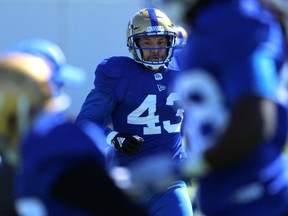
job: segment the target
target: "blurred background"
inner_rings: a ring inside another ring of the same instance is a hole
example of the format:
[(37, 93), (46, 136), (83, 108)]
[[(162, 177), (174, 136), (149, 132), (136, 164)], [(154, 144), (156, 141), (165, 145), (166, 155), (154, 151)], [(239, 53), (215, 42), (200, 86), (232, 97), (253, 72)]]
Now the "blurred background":
[(93, 86), (95, 68), (103, 59), (111, 56), (126, 55), (130, 55), (126, 46), (126, 29), (129, 19), (139, 10), (144, 6), (137, 0), (0, 0), (0, 23), (1, 27), (0, 48), (1, 52), (20, 40), (30, 37), (42, 37), (50, 40), (58, 44), (61, 48), (66, 56), (68, 63), (83, 68), (87, 73), (88, 79), (85, 85), (79, 89), (64, 89), (72, 96), (72, 104), (69, 111), (73, 116), (77, 115), (86, 96)]

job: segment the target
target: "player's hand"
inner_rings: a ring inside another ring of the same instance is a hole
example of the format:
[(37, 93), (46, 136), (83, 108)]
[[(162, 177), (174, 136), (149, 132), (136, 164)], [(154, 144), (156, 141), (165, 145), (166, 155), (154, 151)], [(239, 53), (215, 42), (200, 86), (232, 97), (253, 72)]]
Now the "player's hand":
[(167, 187), (171, 186), (175, 181), (182, 180), (189, 181), (193, 178), (197, 178), (206, 175), (210, 170), (210, 168), (202, 157), (203, 156), (194, 156), (193, 158), (189, 158), (180, 163), (175, 163), (171, 158), (171, 156), (163, 154), (158, 154), (135, 162), (128, 167), (115, 167), (110, 170), (110, 174), (116, 185), (120, 188), (129, 196), (136, 199), (140, 199), (149, 193), (155, 193), (162, 190)]
[(118, 133), (111, 141), (111, 142), (115, 148), (117, 150), (123, 154), (128, 156), (131, 155), (135, 154), (142, 146), (144, 142), (144, 139), (141, 137), (137, 135), (133, 135), (125, 133)]
[(178, 179), (178, 176), (174, 174), (175, 169), (174, 164), (171, 159), (172, 158), (165, 155), (157, 155), (135, 162), (131, 166), (127, 167), (113, 167), (110, 171), (110, 175), (118, 187), (122, 189), (129, 197), (136, 200), (140, 200), (149, 194), (153, 194), (160, 191), (169, 186)]

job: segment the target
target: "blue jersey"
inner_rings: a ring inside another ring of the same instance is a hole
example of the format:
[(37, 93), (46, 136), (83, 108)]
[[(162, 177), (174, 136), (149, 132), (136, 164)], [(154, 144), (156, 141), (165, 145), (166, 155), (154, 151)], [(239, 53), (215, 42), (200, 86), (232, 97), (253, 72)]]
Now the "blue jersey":
[[(182, 148), (181, 125), (183, 117), (183, 110), (179, 103), (179, 98), (172, 88), (175, 79), (179, 72), (177, 68), (176, 64), (171, 64), (168, 68), (164, 68), (158, 72), (154, 72), (139, 64), (129, 57), (112, 57), (101, 62), (96, 69), (94, 83), (95, 87), (88, 95), (79, 115), (77, 117), (76, 123), (82, 125), (89, 121), (92, 121), (100, 125), (105, 125), (105, 119), (111, 115), (111, 120), (115, 131), (138, 135), (144, 138), (144, 143), (142, 148), (134, 155), (128, 157), (120, 153), (113, 148), (111, 157), (114, 163), (125, 166), (134, 161), (144, 157), (160, 153), (167, 153), (171, 155), (171, 158), (180, 158), (182, 153)], [(106, 134), (112, 130), (106, 129)]]
[(203, 152), (212, 145), (225, 129), (234, 105), (243, 98), (250, 95), (271, 99), (278, 105), (278, 123), (274, 137), (262, 143), (247, 157), (238, 163), (228, 168), (210, 174), (206, 177), (199, 179), (199, 188), (197, 196), (204, 214), (213, 215), (253, 216), (258, 215), (272, 216), (280, 215), (288, 209), (288, 199), (287, 163), (283, 162), (282, 153), (286, 141), (287, 125), (287, 118), (286, 105), (279, 95), (279, 69), (285, 58), (285, 49), (284, 40), (280, 26), (273, 16), (259, 5), (257, 1), (251, 0), (235, 1), (229, 0), (215, 1), (211, 0), (208, 6), (195, 14), (191, 23), (193, 31), (189, 36), (185, 51), (184, 69), (190, 72), (190, 90), (191, 96), (198, 97), (198, 103), (186, 110), (186, 117), (188, 137), (195, 152)]
[[(91, 215), (86, 211), (73, 205), (67, 203), (56, 198), (53, 194), (53, 188), (58, 179), (73, 167), (82, 162), (87, 160), (94, 161), (99, 170), (105, 170), (105, 160), (103, 155), (97, 148), (93, 141), (77, 126), (62, 115), (48, 115), (48, 118), (44, 118), (35, 125), (33, 129), (22, 142), (20, 154), (21, 156), (21, 166), (19, 171), (16, 176), (16, 197), (18, 210), (26, 215), (34, 215), (30, 212), (38, 212), (38, 215), (84, 215)], [(93, 133), (97, 135), (98, 142), (105, 141), (103, 131), (96, 128)]]

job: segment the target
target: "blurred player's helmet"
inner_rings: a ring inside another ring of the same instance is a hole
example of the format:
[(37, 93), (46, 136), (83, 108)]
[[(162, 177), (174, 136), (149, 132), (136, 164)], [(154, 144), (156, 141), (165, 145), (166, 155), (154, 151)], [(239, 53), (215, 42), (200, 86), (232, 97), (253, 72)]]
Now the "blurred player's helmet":
[(7, 160), (9, 164), (16, 166), (18, 162), (17, 149), (17, 145), (20, 141), (20, 137), (25, 133), (38, 113), (45, 107), (48, 109), (53, 109), (52, 92), (49, 81), (52, 75), (51, 65), (46, 61), (39, 57), (28, 54), (13, 53), (13, 54), (4, 55), (0, 60), (0, 141), (0, 152), (2, 152)]
[[(175, 45), (176, 34), (174, 29), (174, 25), (168, 17), (161, 11), (157, 9), (153, 8), (145, 8), (133, 15), (128, 24), (127, 32), (126, 37), (127, 35), (127, 45), (129, 50), (132, 54), (135, 61), (142, 64), (148, 68), (154, 70), (158, 70), (163, 67), (170, 62), (171, 58), (172, 58), (173, 52)], [(146, 36), (164, 36), (168, 37), (169, 41), (167, 48), (166, 46), (167, 52), (166, 59), (155, 62), (149, 61), (145, 61), (143, 58), (143, 48), (137, 45), (137, 41), (141, 38)]]
[(59, 94), (61, 89), (63, 85), (66, 86), (77, 86), (81, 85), (85, 81), (86, 75), (82, 69), (68, 64), (65, 56), (63, 52), (59, 46), (53, 42), (49, 40), (41, 38), (30, 38), (21, 41), (12, 46), (8, 51), (11, 52), (22, 52), (27, 53), (45, 58), (52, 63), (53, 73), (50, 81), (54, 84), (57, 89), (55, 89), (54, 94)]
[(176, 48), (182, 48), (186, 45), (188, 37), (188, 33), (187, 32), (183, 27), (179, 26), (175, 26), (176, 38)]
[(23, 53), (27, 53), (33, 55), (38, 56), (45, 59), (51, 63), (52, 69), (52, 75), (49, 80), (53, 91), (52, 93), (54, 97), (58, 99), (58, 110), (66, 110), (70, 105), (71, 101), (69, 96), (63, 92), (63, 86), (72, 87), (78, 87), (84, 84), (86, 78), (86, 74), (84, 70), (80, 68), (68, 64), (65, 56), (63, 52), (59, 46), (55, 43), (49, 40), (41, 38), (29, 38), (21, 41), (13, 45), (7, 52), (10, 53), (14, 52)]

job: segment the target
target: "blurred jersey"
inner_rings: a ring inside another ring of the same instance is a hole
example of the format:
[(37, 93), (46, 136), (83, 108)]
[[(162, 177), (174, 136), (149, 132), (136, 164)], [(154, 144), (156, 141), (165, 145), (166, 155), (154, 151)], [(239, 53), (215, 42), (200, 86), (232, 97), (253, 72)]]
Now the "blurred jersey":
[[(16, 183), (17, 189), (17, 204), (18, 210), (26, 215), (30, 215), (36, 211), (40, 215), (90, 215), (80, 208), (74, 207), (72, 205), (56, 199), (53, 193), (53, 189), (59, 177), (76, 165), (88, 161), (94, 162), (98, 170), (105, 169), (104, 159), (102, 154), (84, 132), (63, 116), (63, 113), (52, 113), (41, 117), (36, 123), (33, 129), (24, 140), (21, 145), (21, 168), (19, 173), (17, 173), (17, 179)], [(103, 137), (101, 130), (93, 132), (97, 134), (99, 143)], [(25, 212), (29, 209), (28, 214)]]
[[(171, 87), (178, 73), (176, 64), (170, 64), (168, 69), (165, 68), (158, 72), (154, 72), (139, 64), (129, 57), (112, 57), (101, 62), (98, 66), (95, 73), (96, 78), (94, 83), (95, 87), (89, 94), (77, 118), (76, 123), (81, 125), (85, 125), (89, 119), (101, 125), (105, 122), (105, 118), (113, 111), (111, 116), (114, 130), (125, 133), (136, 134), (144, 138), (144, 142), (143, 146), (137, 154), (128, 157), (118, 152), (111, 148), (112, 164), (123, 165), (127, 165), (143, 157), (161, 153), (166, 153), (170, 154), (172, 158), (182, 158), (181, 129), (181, 125), (183, 117), (183, 110), (179, 103), (179, 97), (173, 92)], [(106, 135), (112, 130), (105, 128)]]
[(288, 210), (288, 194), (287, 167), (281, 155), (286, 141), (287, 125), (286, 98), (280, 98), (278, 92), (283, 91), (279, 87), (279, 70), (286, 57), (284, 41), (280, 26), (273, 15), (262, 8), (257, 1), (251, 0), (236, 1), (228, 0), (212, 0), (207, 1), (209, 5), (201, 8), (195, 13), (191, 23), (193, 30), (189, 37), (185, 50), (185, 58), (183, 68), (190, 73), (190, 88), (191, 104), (186, 104), (185, 116), (187, 124), (188, 139), (191, 141), (192, 153), (201, 152), (214, 143), (217, 138), (225, 128), (234, 105), (242, 98), (248, 95), (253, 95), (270, 99), (278, 103), (278, 123), (274, 137), (262, 143), (250, 155), (240, 162), (224, 170), (214, 172), (199, 181), (199, 187), (198, 196), (203, 212), (208, 215), (231, 215), (235, 216), (278, 215)]

